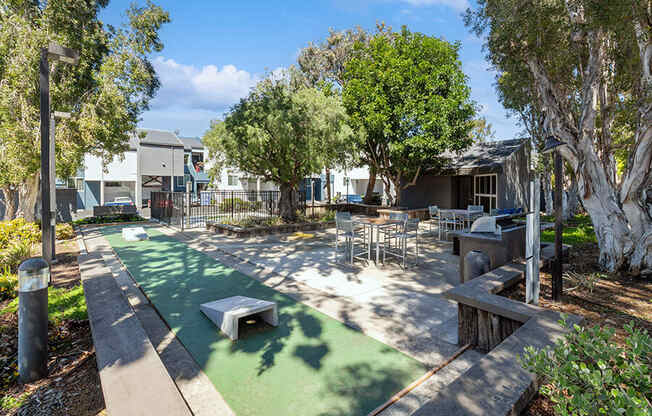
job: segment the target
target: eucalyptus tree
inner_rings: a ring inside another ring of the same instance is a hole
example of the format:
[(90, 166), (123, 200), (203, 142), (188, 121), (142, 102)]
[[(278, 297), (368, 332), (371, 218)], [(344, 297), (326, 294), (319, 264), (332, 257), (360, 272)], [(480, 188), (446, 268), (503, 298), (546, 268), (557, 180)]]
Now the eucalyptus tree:
[[(368, 32), (359, 27), (342, 31), (329, 30), (329, 35), (320, 43), (311, 43), (300, 51), (297, 61), (306, 81), (310, 86), (322, 89), (325, 93), (340, 95), (345, 81), (344, 76), (346, 65), (353, 56), (355, 42), (367, 43), (369, 36)], [(372, 197), (376, 179), (375, 167), (363, 158), (355, 145), (361, 141), (355, 140), (348, 146), (339, 146), (331, 151), (331, 157), (325, 160), (326, 185), (328, 201), (332, 201), (331, 188), (331, 168), (347, 168), (353, 163), (367, 164), (370, 169), (368, 185), (364, 200), (368, 203)], [(362, 138), (365, 130), (357, 130), (356, 139)]]
[(29, 220), (34, 220), (39, 189), (40, 173), (39, 65), (40, 51), (52, 41), (80, 51), (80, 63), (74, 66), (50, 62), (50, 97), (52, 110), (71, 112), (72, 118), (56, 123), (56, 172), (59, 177), (69, 177), (77, 170), (85, 153), (92, 153), (109, 160), (127, 149), (129, 133), (133, 131), (140, 116), (159, 87), (159, 82), (148, 58), (149, 53), (161, 51), (163, 47), (158, 33), (162, 25), (169, 21), (168, 13), (149, 1), (142, 7), (132, 5), (126, 11), (126, 22), (119, 27), (105, 25), (99, 18), (100, 11), (108, 5), (108, 0), (92, 1), (78, 0), (38, 2), (27, 0), (0, 3), (0, 165), (3, 169), (0, 179), (0, 185), (7, 201), (12, 198), (14, 190), (19, 191), (19, 211)]
[(352, 133), (347, 121), (347, 115), (338, 95), (326, 95), (322, 90), (306, 87), (305, 81), (297, 71), (291, 68), (281, 76), (273, 75), (259, 82), (253, 90), (227, 113), (224, 122), (214, 122), (202, 141), (217, 160), (216, 168), (233, 167), (279, 185), (280, 191), (280, 214), (285, 221), (292, 221), (296, 218), (298, 206), (298, 187), (305, 177), (320, 171), (332, 151), (347, 145), (351, 141)]
[(355, 55), (346, 66), (343, 100), (355, 128), (363, 128), (367, 134), (361, 151), (383, 177), (386, 189), (393, 185), (395, 204), (400, 204), (401, 191), (415, 183), (426, 168), (436, 168), (441, 162), (440, 155), (446, 151), (461, 151), (473, 143), (470, 134), (475, 113), (474, 105), (470, 98), (470, 91), (458, 57), (459, 43), (452, 44), (441, 39), (411, 32), (404, 26), (399, 33), (388, 30), (378, 31), (366, 44), (357, 42)]
[[(592, 219), (600, 248), (600, 264), (607, 270), (629, 269), (633, 274), (652, 273), (652, 205), (649, 198), (652, 186), (651, 170), (652, 154), (652, 0), (593, 1), (589, 0), (479, 0), (477, 8), (466, 13), (466, 22), (478, 35), (487, 34), (488, 59), (498, 71), (509, 72), (517, 68), (527, 74), (532, 104), (542, 110), (545, 133), (554, 135), (567, 144), (559, 150), (575, 175), (582, 204)], [(617, 158), (619, 153), (627, 159), (619, 166)], [(622, 132), (634, 132), (625, 139)]]

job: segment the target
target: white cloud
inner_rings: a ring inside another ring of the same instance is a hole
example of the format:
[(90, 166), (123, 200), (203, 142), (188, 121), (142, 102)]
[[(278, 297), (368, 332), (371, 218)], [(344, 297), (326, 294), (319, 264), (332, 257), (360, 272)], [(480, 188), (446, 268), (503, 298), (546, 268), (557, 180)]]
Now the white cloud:
[(259, 79), (257, 76), (231, 65), (226, 65), (220, 68), (214, 65), (207, 65), (200, 68), (192, 65), (184, 65), (163, 57), (158, 57), (153, 60), (153, 65), (160, 79), (161, 87), (151, 105), (152, 109), (182, 108), (212, 111), (222, 111), (235, 103), (241, 98), (246, 96)]
[(468, 0), (400, 0), (413, 6), (431, 6), (436, 5), (447, 6), (457, 10), (463, 11), (470, 7)]

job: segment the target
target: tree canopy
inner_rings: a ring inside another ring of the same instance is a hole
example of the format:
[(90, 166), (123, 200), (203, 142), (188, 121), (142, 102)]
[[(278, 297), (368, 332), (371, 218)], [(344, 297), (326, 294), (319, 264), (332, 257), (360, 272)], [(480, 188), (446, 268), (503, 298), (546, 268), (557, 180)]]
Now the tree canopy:
[(652, 183), (650, 176), (652, 152), (652, 3), (648, 0), (595, 1), (588, 0), (479, 0), (476, 9), (467, 11), (466, 22), (477, 35), (487, 35), (487, 57), (499, 74), (497, 87), (505, 106), (527, 115), (533, 127), (555, 136), (567, 144), (559, 149), (576, 178), (583, 205), (593, 220), (600, 247), (600, 262), (608, 271), (628, 267), (633, 273), (652, 272), (652, 209), (648, 197)]
[(306, 87), (298, 71), (291, 69), (284, 72), (282, 76), (272, 75), (260, 82), (248, 96), (232, 107), (223, 122), (215, 121), (203, 141), (212, 155), (218, 156), (220, 167), (233, 167), (279, 185), (281, 192), (281, 216), (287, 220), (293, 220), (296, 215), (298, 186), (305, 177), (321, 171), (326, 159), (331, 158), (333, 151), (340, 151), (351, 142), (352, 133), (347, 123), (347, 115), (338, 95), (326, 95), (320, 89)]
[(0, 176), (0, 184), (6, 197), (16, 188), (20, 190), (23, 214), (29, 219), (33, 218), (40, 166), (39, 69), (40, 50), (52, 42), (75, 49), (81, 54), (79, 64), (74, 66), (56, 62), (50, 62), (50, 95), (52, 111), (63, 111), (72, 113), (72, 119), (58, 121), (56, 129), (56, 168), (58, 177), (68, 177), (76, 171), (85, 153), (92, 153), (109, 159), (127, 149), (129, 133), (134, 131), (140, 116), (159, 87), (159, 82), (147, 55), (161, 51), (163, 47), (158, 34), (162, 25), (169, 21), (168, 13), (149, 1), (143, 6), (132, 5), (126, 12), (126, 22), (120, 27), (107, 26), (99, 20), (100, 10), (108, 5), (108, 0), (93, 2), (77, 0), (63, 2), (36, 2), (28, 0), (16, 0), (0, 4), (0, 162), (3, 172)]
[(419, 33), (412, 33), (404, 26), (399, 33), (381, 29), (366, 43), (356, 42), (356, 54), (346, 66), (343, 100), (355, 128), (366, 130), (366, 138), (361, 150), (385, 180), (392, 183), (396, 192), (395, 203), (399, 203), (401, 190), (415, 183), (425, 168), (436, 167), (440, 162), (440, 154), (446, 151), (460, 151), (469, 146), (472, 141), (469, 134), (475, 109), (470, 97), (470, 91), (458, 57), (459, 44), (452, 44), (440, 39)]

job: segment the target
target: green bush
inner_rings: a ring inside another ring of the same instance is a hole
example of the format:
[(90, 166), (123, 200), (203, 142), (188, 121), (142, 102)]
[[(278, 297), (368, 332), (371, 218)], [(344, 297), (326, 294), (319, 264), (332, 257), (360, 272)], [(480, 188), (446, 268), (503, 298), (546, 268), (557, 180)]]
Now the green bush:
[(26, 241), (20, 240), (16, 240), (11, 242), (8, 246), (0, 251), (0, 269), (4, 270), (8, 269), (12, 272), (16, 272), (21, 262), (30, 257), (32, 244)]
[(234, 212), (257, 211), (262, 208), (262, 201), (247, 201), (237, 197), (235, 198), (226, 198), (220, 203), (218, 207), (221, 212), (229, 212), (233, 209)]
[(59, 223), (61, 224), (56, 224), (56, 239), (59, 240), (69, 240), (75, 238), (75, 233), (73, 228), (71, 224), (69, 223)]
[(106, 224), (110, 223), (131, 222), (136, 222), (147, 221), (138, 215), (134, 214), (118, 214), (114, 215), (97, 217), (88, 217), (73, 221), (72, 225)]
[(633, 324), (625, 325), (627, 335), (624, 347), (619, 346), (612, 338), (615, 330), (596, 326), (588, 329), (575, 325), (570, 332), (556, 343), (555, 347), (538, 350), (531, 347), (526, 348), (522, 361), (522, 365), (542, 378), (545, 385), (541, 387), (541, 393), (550, 398), (554, 404), (555, 415), (617, 415), (648, 416), (652, 415), (652, 383), (650, 369), (652, 353), (652, 341), (647, 331), (635, 328)]
[(14, 242), (21, 241), (31, 245), (37, 243), (41, 238), (41, 232), (39, 226), (35, 223), (26, 222), (22, 217), (20, 217), (10, 221), (0, 221), (0, 250), (6, 248)]
[(8, 268), (4, 268), (2, 272), (0, 272), (0, 300), (11, 299), (15, 298), (17, 295), (17, 288), (18, 280), (16, 274), (12, 273)]

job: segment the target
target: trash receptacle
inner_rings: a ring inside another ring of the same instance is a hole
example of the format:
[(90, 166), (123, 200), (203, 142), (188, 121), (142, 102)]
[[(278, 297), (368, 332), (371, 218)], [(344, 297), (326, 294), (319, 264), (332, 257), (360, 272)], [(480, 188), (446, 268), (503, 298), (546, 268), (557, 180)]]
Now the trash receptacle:
[(467, 282), (477, 277), (490, 271), (490, 259), (488, 255), (481, 251), (477, 250), (471, 250), (465, 255), (464, 260), (464, 268), (463, 283)]

